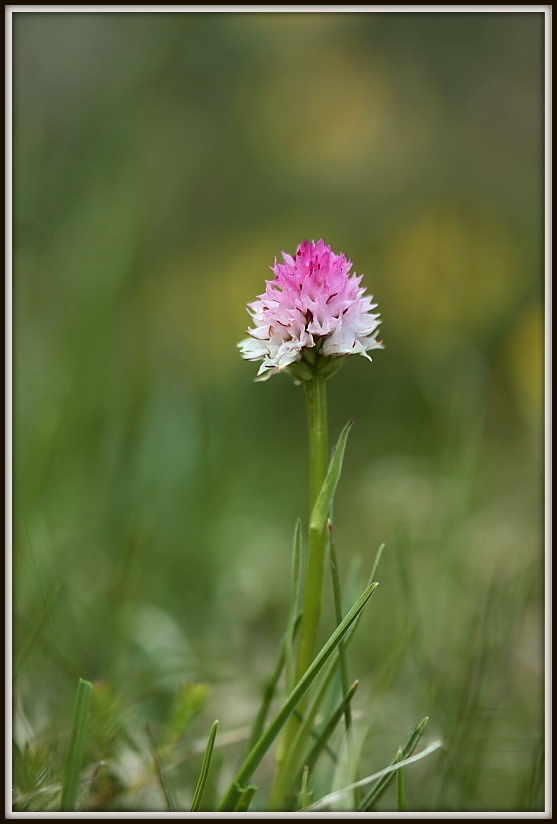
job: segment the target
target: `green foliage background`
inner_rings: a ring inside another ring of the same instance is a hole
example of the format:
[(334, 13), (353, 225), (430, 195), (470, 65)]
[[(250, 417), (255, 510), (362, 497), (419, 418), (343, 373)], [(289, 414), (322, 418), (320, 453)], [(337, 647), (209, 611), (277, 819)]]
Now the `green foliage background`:
[[(308, 518), (304, 392), (285, 377), (254, 385), (256, 366), (242, 361), (236, 349), (249, 320), (244, 306), (262, 291), (275, 256), (318, 237), (349, 256), (379, 305), (385, 349), (370, 363), (354, 357), (330, 383), (331, 437), (354, 418), (334, 512), (341, 576), (348, 586), (357, 559), (365, 582), (379, 544), (385, 543), (378, 588), (351, 647), (350, 669), (361, 685), (355, 705), (366, 737), (362, 758), (369, 771), (383, 767), (423, 715), (446, 748), (407, 772), (409, 809), (446, 811), (543, 809), (544, 445), (544, 15), (540, 12), (231, 12), (15, 12), (13, 20), (13, 577), (15, 786), (21, 809), (41, 809), (40, 787), (55, 785), (66, 752), (78, 677), (95, 682), (95, 718), (87, 764), (105, 761), (87, 798), (88, 809), (161, 810), (165, 802), (142, 743), (147, 723), (155, 739), (182, 754), (169, 774), (179, 804), (187, 804), (201, 757), (196, 747), (216, 716), (222, 733), (239, 734), (251, 720), (286, 620), (290, 581), (290, 545), (296, 517)], [(224, 772), (235, 757), (233, 744), (219, 750)], [(323, 633), (333, 625), (329, 606)]]

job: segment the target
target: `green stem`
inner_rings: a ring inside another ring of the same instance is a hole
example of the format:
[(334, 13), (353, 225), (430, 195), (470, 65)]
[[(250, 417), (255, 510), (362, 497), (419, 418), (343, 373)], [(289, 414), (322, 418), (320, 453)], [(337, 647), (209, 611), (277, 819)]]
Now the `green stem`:
[[(315, 650), (321, 608), (324, 580), (326, 535), (325, 531), (309, 530), (308, 556), (299, 640), (294, 680), (298, 681), (312, 662)], [(307, 406), (309, 442), (310, 478), (310, 513), (312, 512), (326, 477), (329, 462), (328, 445), (326, 379), (317, 373), (313, 379), (305, 382)]]
[[(309, 529), (308, 552), (298, 645), (294, 670), (294, 684), (298, 683), (313, 661), (315, 651), (323, 591), (326, 553), (326, 528)], [(329, 464), (326, 383), (327, 379), (320, 374), (314, 373), (314, 378), (304, 382), (306, 393), (309, 442), (310, 488), (310, 517), (326, 477)], [(290, 777), (287, 773), (292, 762), (288, 756), (298, 733), (305, 705), (305, 700), (298, 706), (302, 715), (290, 717), (286, 725), (276, 754), (277, 768), (271, 799), (276, 808), (280, 808), (283, 798), (283, 788), (288, 786)]]
[(80, 774), (81, 770), (90, 709), (92, 690), (92, 683), (83, 679), (79, 679), (69, 751), (67, 755), (60, 807), (61, 812), (74, 812), (78, 793)]

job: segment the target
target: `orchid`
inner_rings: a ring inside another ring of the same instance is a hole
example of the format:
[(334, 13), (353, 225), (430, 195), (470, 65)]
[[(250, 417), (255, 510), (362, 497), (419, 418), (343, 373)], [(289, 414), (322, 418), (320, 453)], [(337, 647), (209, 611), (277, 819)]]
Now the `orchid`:
[[(337, 254), (322, 240), (301, 242), (294, 257), (283, 252), (283, 262), (273, 261), (273, 279), (267, 280), (265, 292), (247, 307), (254, 324), (247, 329), (249, 337), (238, 344), (244, 360), (261, 361), (256, 380), (264, 380), (281, 371), (289, 372), (297, 383), (304, 383), (307, 401), (310, 475), (310, 513), (304, 581), (300, 589), (300, 603), (295, 605), (294, 616), (298, 615), (300, 622), (296, 640), (291, 625), (285, 655), (286, 681), (294, 696), (302, 688), (325, 648), (315, 657), (327, 556), (335, 554), (329, 535), (332, 499), (340, 471), (345, 444), (351, 422), (344, 428), (329, 465), (326, 384), (349, 355), (359, 354), (371, 360), (369, 352), (383, 346), (377, 338), (380, 324), (379, 316), (371, 311), (377, 307), (361, 285), (362, 277), (351, 273), (352, 263), (344, 254)], [(307, 744), (308, 727), (314, 718), (306, 699), (300, 695), (296, 715), (291, 713), (286, 720), (276, 754), (276, 772), (270, 799), (272, 808), (281, 809), (287, 800), (290, 786), (299, 768), (300, 748)], [(237, 777), (234, 787), (243, 784), (260, 754), (256, 743)], [(343, 692), (347, 710), (346, 723), (349, 728), (349, 705), (353, 691), (349, 686), (343, 664)], [(237, 801), (237, 790), (231, 789), (221, 809), (233, 808)], [(300, 564), (301, 545), (297, 538), (295, 551)], [(341, 627), (341, 608), (337, 602), (337, 616)]]
[[(210, 729), (189, 807), (191, 815), (210, 808), (220, 815), (247, 813), (259, 788), (252, 780), (266, 758), (266, 786), (255, 802), (257, 809), (286, 814), (329, 809), (335, 813), (339, 803), (365, 815), (372, 812), (392, 781), (396, 780), (398, 810), (406, 810), (405, 768), (439, 749), (443, 743), (437, 740), (418, 753), (414, 752), (427, 724), (427, 716), (414, 729), (389, 765), (362, 778), (360, 755), (362, 725), (358, 726), (352, 703), (359, 683), (350, 679), (347, 646), (378, 584), (373, 578), (384, 546), (380, 545), (367, 586), (355, 601), (352, 591), (354, 582), (343, 592), (336, 549), (336, 531), (333, 527), (334, 496), (339, 482), (352, 420), (343, 427), (333, 449), (329, 449), (327, 391), (329, 379), (349, 355), (360, 354), (371, 360), (369, 352), (383, 346), (378, 340), (379, 316), (371, 311), (376, 308), (345, 255), (336, 253), (322, 240), (301, 242), (294, 257), (283, 252), (283, 263), (275, 262), (264, 294), (247, 306), (254, 321), (248, 338), (239, 344), (244, 359), (261, 361), (258, 381), (283, 370), (292, 375), (296, 383), (303, 384), (307, 408), (309, 458), (307, 530), (304, 538), (302, 519), (298, 519), (293, 535), (291, 600), (282, 641), (246, 739), (243, 757), (218, 802), (212, 789), (215, 808), (209, 806), (208, 789), (220, 783), (213, 777), (208, 785), (220, 722), (215, 719)], [(166, 776), (174, 742), (179, 740), (206, 685), (191, 682), (180, 690), (160, 745), (146, 725), (150, 747), (147, 782), (151, 784), (155, 768), (170, 815), (178, 808)], [(60, 801), (60, 811), (74, 811), (82, 796), (82, 765), (90, 719), (95, 704), (93, 683), (80, 678)], [(334, 624), (325, 635), (321, 612), (325, 597), (331, 600)], [(44, 788), (40, 787), (18, 799), (23, 809)], [(274, 746), (274, 772), (269, 782), (268, 753)], [(337, 763), (330, 777), (330, 756)], [(325, 587), (328, 571), (332, 586)]]
[(313, 375), (313, 368), (319, 359), (318, 371), (334, 371), (340, 359), (353, 354), (359, 354), (371, 360), (368, 352), (383, 346), (377, 339), (380, 324), (379, 315), (371, 312), (377, 306), (361, 284), (362, 277), (350, 273), (352, 262), (343, 254), (338, 255), (321, 239), (317, 242), (303, 241), (293, 257), (283, 252), (283, 264), (276, 261), (271, 268), (275, 277), (267, 282), (266, 291), (247, 307), (254, 323), (247, 331), (250, 336), (238, 344), (244, 360), (262, 361), (257, 380), (265, 380), (274, 374), (287, 369), (299, 380), (309, 380)]

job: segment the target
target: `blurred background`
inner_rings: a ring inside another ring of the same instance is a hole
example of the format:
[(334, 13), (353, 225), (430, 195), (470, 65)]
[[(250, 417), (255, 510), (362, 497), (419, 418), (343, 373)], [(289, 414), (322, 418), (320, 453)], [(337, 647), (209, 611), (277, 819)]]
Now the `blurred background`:
[[(242, 361), (236, 348), (250, 322), (245, 306), (262, 292), (275, 257), (319, 237), (350, 258), (381, 311), (384, 352), (350, 360), (329, 384), (331, 440), (354, 418), (335, 506), (335, 530), (342, 582), (361, 592), (383, 542), (378, 588), (350, 648), (350, 672), (361, 681), (356, 704), (363, 736), (362, 763), (367, 772), (385, 766), (421, 717), (431, 717), (425, 742), (440, 736), (446, 748), (407, 771), (409, 809), (446, 811), (543, 810), (544, 548), (544, 16), (542, 12), (252, 12), (20, 12), (13, 13), (13, 577), (15, 781), (25, 809), (37, 809), (39, 781), (54, 781), (65, 754), (78, 677), (95, 682), (97, 723), (89, 761), (109, 764), (89, 808), (149, 810), (164, 804), (157, 781), (142, 781), (141, 735), (164, 736), (179, 694), (195, 717), (178, 746), (193, 752), (215, 717), (233, 741), (251, 721), (285, 625), (289, 599), (291, 542), (296, 518), (307, 519), (307, 463), (304, 392), (285, 376), (255, 385), (256, 365)], [(173, 775), (177, 797), (200, 766), (198, 757), (176, 764)], [(235, 745), (220, 749), (225, 774)], [(333, 627), (332, 608), (326, 606), (323, 633)]]

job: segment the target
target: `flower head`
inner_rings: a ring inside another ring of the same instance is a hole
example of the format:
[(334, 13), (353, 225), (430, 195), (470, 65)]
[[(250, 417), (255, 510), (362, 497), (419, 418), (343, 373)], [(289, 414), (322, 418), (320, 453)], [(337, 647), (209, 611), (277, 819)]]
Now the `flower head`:
[(265, 292), (254, 302), (247, 305), (254, 324), (247, 330), (249, 337), (238, 344), (244, 359), (262, 362), (258, 374), (258, 379), (263, 380), (287, 368), (299, 379), (311, 377), (314, 370), (323, 371), (336, 369), (336, 362), (348, 355), (359, 354), (371, 359), (367, 352), (383, 346), (377, 339), (380, 315), (370, 313), (376, 306), (360, 284), (362, 277), (350, 273), (352, 262), (343, 254), (337, 255), (322, 239), (317, 242), (308, 240), (300, 244), (294, 257), (282, 252), (284, 263), (275, 262), (272, 268), (274, 279), (268, 280)]

